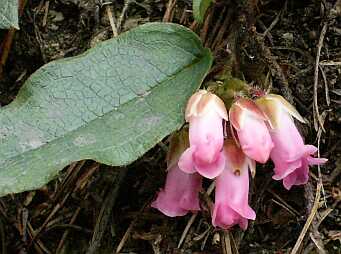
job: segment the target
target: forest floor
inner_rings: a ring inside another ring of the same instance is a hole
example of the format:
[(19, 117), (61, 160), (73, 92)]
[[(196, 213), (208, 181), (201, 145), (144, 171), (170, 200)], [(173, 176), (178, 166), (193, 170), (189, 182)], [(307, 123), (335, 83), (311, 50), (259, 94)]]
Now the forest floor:
[[(0, 31), (0, 106), (6, 105), (11, 102), (26, 79), (42, 65), (56, 59), (78, 55), (99, 42), (111, 38), (113, 33), (108, 17), (112, 14), (119, 33), (123, 32), (144, 23), (158, 21), (179, 23), (190, 28), (200, 36), (205, 46), (210, 48), (215, 58), (214, 65), (206, 80), (214, 79), (215, 73), (224, 68), (231, 68), (237, 77), (244, 79), (252, 85), (279, 93), (293, 103), (309, 124), (299, 126), (306, 141), (319, 147), (320, 156), (329, 159), (319, 173), (316, 167), (311, 168), (309, 184), (286, 191), (280, 182), (267, 180), (272, 168), (270, 163), (258, 168), (257, 176), (251, 183), (251, 206), (257, 211), (257, 218), (244, 233), (237, 228), (227, 233), (211, 227), (210, 215), (207, 211), (197, 215), (179, 247), (179, 241), (192, 215), (170, 219), (149, 206), (165, 179), (165, 159), (167, 139), (158, 145), (133, 164), (123, 168), (114, 168), (91, 161), (80, 161), (69, 166), (60, 173), (58, 178), (39, 190), (5, 196), (0, 199), (0, 253), (118, 253), (160, 254), (167, 253), (205, 254), (232, 253), (290, 253), (298, 242), (299, 249), (295, 253), (341, 253), (341, 1), (317, 0), (225, 0), (216, 0), (207, 13), (205, 22), (201, 25), (193, 21), (191, 0), (120, 0), (116, 1), (74, 0), (21, 0), (20, 30)], [(304, 226), (307, 222), (312, 224), (306, 232)], [(321, 190), (316, 188), (321, 180), (323, 184)], [(234, 66), (229, 65), (232, 55), (234, 59)]]

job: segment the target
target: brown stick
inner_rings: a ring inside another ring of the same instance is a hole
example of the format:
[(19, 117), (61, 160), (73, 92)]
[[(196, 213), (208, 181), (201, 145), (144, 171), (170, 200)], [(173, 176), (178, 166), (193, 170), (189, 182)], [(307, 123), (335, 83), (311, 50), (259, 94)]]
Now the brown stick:
[(118, 195), (119, 188), (126, 174), (127, 170), (126, 168), (122, 168), (117, 174), (112, 184), (115, 186), (113, 186), (108, 187), (111, 189), (108, 193), (104, 201), (99, 215), (95, 226), (93, 236), (91, 241), (90, 246), (86, 253), (91, 254), (98, 253), (99, 248), (106, 229), (107, 227), (112, 210), (116, 202), (116, 199)]
[(295, 254), (298, 253), (299, 249), (304, 238), (316, 214), (319, 207), (319, 202), (321, 194), (321, 191), (322, 185), (320, 181), (317, 186), (316, 193), (316, 194), (313, 205), (311, 209), (311, 211), (303, 228), (296, 242), (294, 247), (291, 252), (291, 254)]
[(320, 126), (324, 132), (325, 132), (319, 111), (318, 102), (317, 90), (318, 84), (319, 64), (321, 51), (323, 44), (324, 38), (327, 31), (327, 23), (324, 23), (320, 36), (317, 48), (317, 52), (315, 61), (314, 80), (314, 88), (313, 92), (314, 96), (314, 110), (316, 114), (316, 117)]
[(288, 82), (281, 68), (273, 56), (270, 49), (265, 45), (263, 36), (256, 35), (255, 39), (258, 45), (261, 52), (261, 54), (268, 65), (269, 65), (271, 73), (274, 79), (278, 84), (282, 94), (285, 98), (287, 100), (292, 104), (294, 104), (294, 101), (291, 90), (290, 90)]
[[(0, 79), (1, 79), (3, 71), (3, 67), (4, 67), (7, 61), (8, 57), (12, 44), (16, 30), (17, 29), (11, 28), (10, 28), (7, 34), (4, 39), (4, 40), (0, 46)], [(27, 0), (20, 0), (19, 5), (19, 16), (22, 16), (24, 8), (26, 4)]]

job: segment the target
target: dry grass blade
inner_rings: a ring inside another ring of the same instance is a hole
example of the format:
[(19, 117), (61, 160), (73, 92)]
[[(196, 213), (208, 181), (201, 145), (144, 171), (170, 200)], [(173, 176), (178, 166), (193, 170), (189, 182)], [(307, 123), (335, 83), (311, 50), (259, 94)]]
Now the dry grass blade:
[(324, 66), (336, 66), (341, 65), (341, 61), (321, 61), (319, 64), (319, 65)]
[(115, 205), (116, 199), (118, 195), (119, 188), (126, 174), (127, 169), (125, 168), (121, 168), (117, 174), (117, 175), (113, 181), (111, 186), (109, 186), (109, 189), (111, 189), (106, 196), (102, 206), (101, 209), (99, 216), (98, 216), (92, 239), (88, 251), (85, 253), (90, 254), (98, 253), (99, 248), (101, 244), (101, 241), (103, 237), (108, 224), (111, 213), (114, 205)]
[(267, 36), (268, 32), (269, 34), (272, 29), (273, 29), (280, 19), (281, 14), (282, 16), (282, 11), (278, 11), (280, 12), (278, 13), (273, 21), (268, 28), (264, 31), (263, 35), (264, 37)]
[(0, 230), (1, 246), (1, 252), (2, 254), (6, 254), (7, 253), (6, 249), (5, 236), (5, 232), (4, 225), (2, 219), (0, 219)]
[(318, 44), (317, 48), (317, 52), (315, 61), (314, 80), (313, 92), (314, 96), (314, 108), (318, 122), (323, 131), (325, 132), (325, 131), (321, 118), (319, 111), (318, 100), (317, 92), (319, 71), (319, 64), (321, 51), (323, 44), (324, 38), (327, 31), (328, 26), (325, 22), (322, 28)]
[(314, 199), (314, 204), (311, 211), (310, 215), (309, 215), (305, 224), (296, 242), (294, 247), (290, 253), (290, 254), (294, 254), (298, 253), (299, 249), (304, 238), (316, 214), (319, 207), (319, 201), (321, 196), (321, 192), (322, 184), (320, 181), (317, 186), (315, 200)]
[(135, 225), (140, 215), (150, 203), (150, 200), (148, 200), (142, 207), (139, 212), (138, 214), (130, 224), (128, 228), (122, 238), (117, 247), (115, 252), (113, 252), (113, 254), (118, 253), (120, 253), (129, 237), (133, 228)]
[(177, 0), (169, 0), (168, 5), (167, 3), (167, 8), (166, 10), (162, 21), (165, 22), (171, 22), (173, 14), (174, 8), (176, 4)]
[[(66, 230), (63, 235), (57, 247), (56, 254), (60, 253), (67, 237), (69, 233), (69, 230)], [(78, 207), (71, 219), (69, 223), (71, 226), (74, 223), (78, 215), (81, 210), (81, 207)]]
[(118, 35), (118, 33), (117, 28), (115, 23), (113, 14), (111, 10), (111, 8), (108, 4), (106, 7), (106, 10), (109, 20), (112, 30), (113, 34), (113, 37), (117, 37)]
[[(187, 234), (188, 234), (189, 230), (194, 222), (197, 216), (197, 212), (196, 214), (193, 214), (189, 220), (180, 238), (177, 248), (180, 248), (185, 239)], [(206, 194), (209, 196), (213, 191), (215, 187), (215, 182), (212, 182), (208, 189), (207, 188)]]
[(223, 231), (222, 233), (222, 237), (223, 241), (222, 242), (222, 246), (223, 254), (232, 254), (232, 249), (231, 242), (230, 238), (229, 231)]
[(128, 10), (129, 6), (132, 1), (130, 0), (125, 0), (124, 3), (124, 5), (121, 13), (118, 19), (117, 24), (117, 31), (120, 32), (121, 32), (121, 28), (123, 23), (125, 19), (126, 14)]

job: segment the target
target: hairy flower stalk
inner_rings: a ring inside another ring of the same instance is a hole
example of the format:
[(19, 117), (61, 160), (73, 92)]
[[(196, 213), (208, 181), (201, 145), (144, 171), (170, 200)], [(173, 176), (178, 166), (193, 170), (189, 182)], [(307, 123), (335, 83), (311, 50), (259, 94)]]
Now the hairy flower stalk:
[(257, 104), (269, 118), (271, 127), (269, 127), (270, 134), (274, 145), (270, 155), (275, 165), (273, 179), (278, 180), (283, 180), (284, 187), (289, 190), (294, 185), (301, 185), (307, 183), (309, 176), (309, 165), (316, 165), (324, 163), (328, 160), (327, 159), (321, 158), (315, 158), (311, 156), (316, 153), (317, 149), (315, 146), (309, 145), (305, 145), (303, 139), (294, 123), (293, 117), (302, 122), (304, 122), (304, 120), (292, 105), (287, 102), (284, 98), (278, 95), (269, 94), (260, 98), (256, 101)]
[(185, 215), (191, 211), (196, 211), (200, 210), (199, 199), (198, 195), (202, 184), (202, 176), (196, 173), (186, 173), (179, 169), (178, 164), (178, 159), (180, 155), (188, 146), (188, 131), (183, 131), (179, 134), (174, 134), (171, 143), (167, 158), (168, 170), (166, 181), (164, 189), (161, 189), (155, 201), (150, 205), (166, 215), (172, 217)]
[(256, 215), (252, 208), (248, 205), (249, 185), (249, 174), (248, 167), (253, 164), (250, 159), (246, 157), (241, 149), (235, 144), (233, 140), (226, 140), (224, 146), (224, 154), (226, 162), (224, 171), (216, 178), (216, 184), (215, 201), (212, 218), (212, 224), (223, 229), (228, 229), (237, 224), (244, 230), (247, 228), (248, 223), (248, 219), (255, 219)]
[(228, 120), (227, 112), (223, 101), (215, 95), (205, 90), (200, 90), (189, 99), (186, 109), (185, 118), (188, 123), (189, 121), (189, 138), (190, 146), (182, 155), (179, 160), (179, 168), (187, 173), (192, 173), (197, 172), (204, 177), (212, 179), (219, 175), (224, 168), (225, 162), (225, 158), (222, 153), (222, 149), (224, 140), (223, 125), (223, 120)]
[(230, 120), (231, 124), (237, 132), (239, 143), (244, 153), (249, 157), (256, 161), (261, 163), (265, 163), (268, 159), (273, 145), (270, 134), (266, 125), (267, 117), (257, 106), (252, 100), (244, 98), (239, 98), (231, 107), (229, 113)]

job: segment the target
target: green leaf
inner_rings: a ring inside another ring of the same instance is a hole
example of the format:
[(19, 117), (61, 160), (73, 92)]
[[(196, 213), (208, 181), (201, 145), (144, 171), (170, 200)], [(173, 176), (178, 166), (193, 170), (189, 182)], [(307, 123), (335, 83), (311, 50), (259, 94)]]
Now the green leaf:
[(59, 170), (74, 161), (90, 159), (110, 165), (125, 165), (134, 161), (165, 137), (183, 124), (183, 113), (187, 99), (198, 88), (209, 69), (212, 61), (210, 51), (203, 47), (198, 37), (188, 29), (179, 25), (162, 23), (150, 23), (131, 30), (115, 38), (102, 43), (80, 56), (54, 61), (42, 67), (28, 79), (13, 102), (0, 110), (0, 196), (10, 193), (15, 193), (40, 187), (56, 176)]
[(19, 29), (18, 20), (18, 1), (20, 0), (0, 0), (0, 29), (6, 29), (12, 27)]
[(193, 12), (194, 18), (197, 22), (202, 23), (204, 20), (205, 14), (212, 1), (213, 0), (193, 0)]

